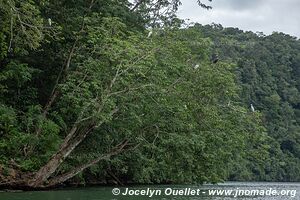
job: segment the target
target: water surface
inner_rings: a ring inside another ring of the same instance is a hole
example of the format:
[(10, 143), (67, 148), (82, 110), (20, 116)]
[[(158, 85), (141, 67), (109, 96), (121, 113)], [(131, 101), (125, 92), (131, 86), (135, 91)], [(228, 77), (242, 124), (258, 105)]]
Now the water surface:
[[(252, 199), (259, 200), (292, 200), (290, 199), (300, 200), (300, 183), (261, 183), (257, 182), (253, 183), (245, 182), (230, 182), (216, 185), (206, 185), (202, 186), (198, 185), (155, 185), (147, 186), (115, 187), (93, 187), (70, 189), (46, 191), (22, 192), (0, 192), (0, 200), (124, 200), (192, 200), (231, 200), (235, 199), (242, 200), (248, 200)], [(199, 191), (195, 195), (192, 191)], [(132, 191), (130, 196), (127, 191)], [(150, 191), (154, 191), (152, 197)], [(219, 195), (215, 194), (219, 191)], [(174, 194), (168, 194), (172, 192)], [(224, 193), (226, 190), (227, 194)]]

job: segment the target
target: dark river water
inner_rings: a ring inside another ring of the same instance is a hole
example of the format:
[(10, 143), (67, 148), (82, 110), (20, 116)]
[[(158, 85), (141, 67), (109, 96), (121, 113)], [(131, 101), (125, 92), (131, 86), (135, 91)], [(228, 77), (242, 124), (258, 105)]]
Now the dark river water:
[(224, 184), (199, 186), (197, 185), (160, 185), (142, 186), (120, 187), (93, 187), (70, 189), (46, 191), (24, 192), (0, 192), (0, 200), (117, 200), (121, 199), (128, 200), (186, 200), (229, 200), (233, 199), (244, 200), (248, 200), (252, 199), (259, 200), (300, 200), (300, 183), (262, 183), (256, 182), (252, 183), (246, 182), (229, 182)]

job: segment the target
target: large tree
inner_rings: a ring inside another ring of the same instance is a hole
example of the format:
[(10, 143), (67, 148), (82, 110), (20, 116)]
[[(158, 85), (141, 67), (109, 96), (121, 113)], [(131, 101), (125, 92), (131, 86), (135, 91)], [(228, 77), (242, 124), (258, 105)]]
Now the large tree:
[[(0, 33), (1, 49), (1, 64), (0, 85), (1, 104), (0, 108), (1, 152), (1, 186), (37, 188), (53, 186), (69, 180), (91, 166), (100, 166), (98, 172), (106, 168), (126, 167), (132, 170), (118, 173), (138, 182), (215, 182), (226, 178), (228, 166), (246, 145), (247, 139), (262, 140), (257, 134), (263, 130), (258, 123), (257, 115), (251, 114), (237, 103), (230, 104), (231, 100), (237, 100), (237, 90), (233, 70), (234, 66), (228, 63), (211, 64), (209, 58), (210, 41), (204, 38), (192, 29), (184, 31), (180, 30), (180, 21), (174, 16), (180, 1), (138, 1), (134, 6), (127, 1), (40, 1), (0, 0), (2, 20)], [(125, 151), (126, 154), (111, 158)], [(147, 28), (151, 28), (152, 35), (148, 33)]]

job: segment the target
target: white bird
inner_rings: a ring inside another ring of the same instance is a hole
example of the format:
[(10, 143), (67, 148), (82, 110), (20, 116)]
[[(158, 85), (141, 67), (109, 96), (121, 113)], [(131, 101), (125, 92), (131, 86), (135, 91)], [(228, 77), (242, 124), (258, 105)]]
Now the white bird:
[(229, 101), (227, 106), (229, 106), (227, 107), (231, 106), (231, 101)]
[(251, 107), (251, 111), (254, 112), (255, 112), (255, 109), (252, 103), (250, 106)]
[(197, 64), (194, 66), (194, 69), (198, 69), (200, 66), (201, 65)]
[(51, 18), (48, 18), (49, 27), (50, 26), (52, 25), (52, 21)]
[(147, 38), (148, 36), (148, 38), (152, 36), (153, 32), (151, 30), (148, 34)]

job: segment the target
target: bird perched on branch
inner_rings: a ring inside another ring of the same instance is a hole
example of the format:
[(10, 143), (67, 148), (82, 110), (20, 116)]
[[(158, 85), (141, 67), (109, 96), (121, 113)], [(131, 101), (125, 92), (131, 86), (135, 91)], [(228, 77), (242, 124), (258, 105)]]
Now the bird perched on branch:
[(50, 27), (52, 25), (52, 21), (51, 18), (48, 18), (48, 23)]
[(251, 111), (254, 112), (255, 112), (255, 108), (254, 108), (253, 104), (250, 104)]
[(153, 32), (151, 31), (149, 32), (147, 37), (150, 38), (152, 36)]
[(216, 64), (219, 60), (218, 54), (214, 53), (211, 58), (211, 62), (214, 64)]

